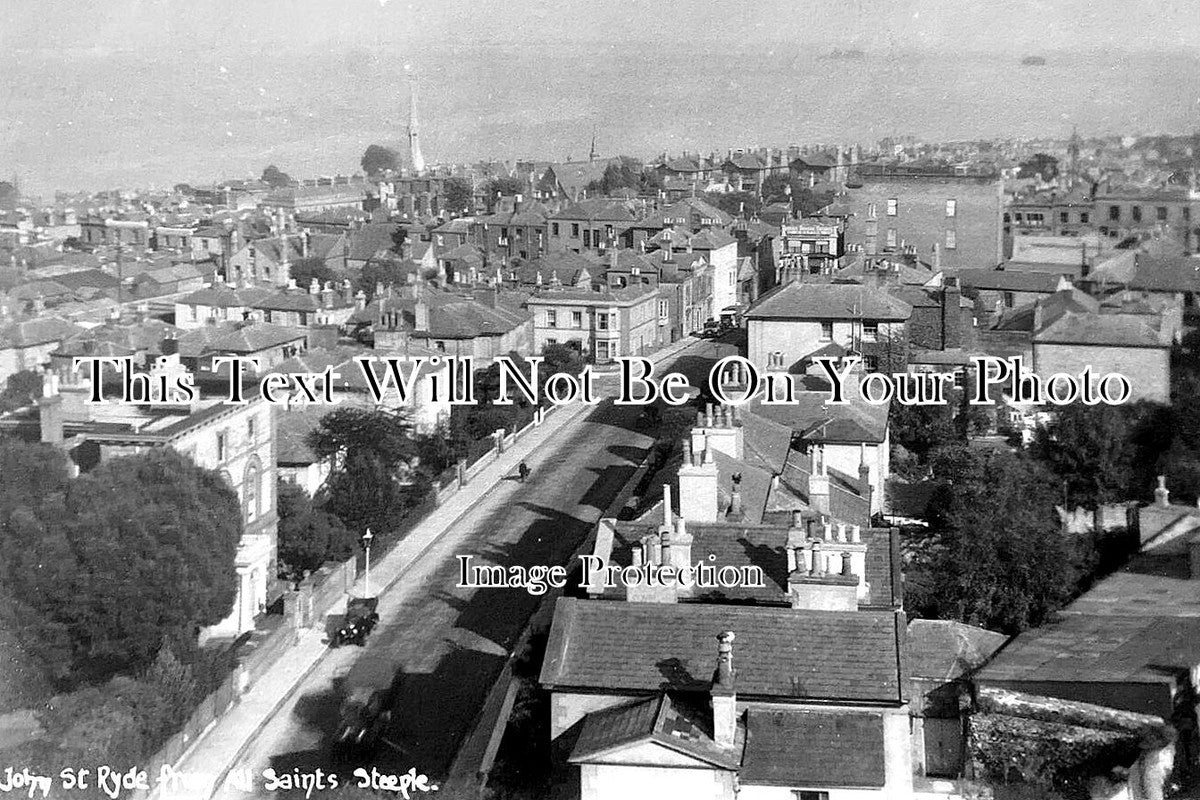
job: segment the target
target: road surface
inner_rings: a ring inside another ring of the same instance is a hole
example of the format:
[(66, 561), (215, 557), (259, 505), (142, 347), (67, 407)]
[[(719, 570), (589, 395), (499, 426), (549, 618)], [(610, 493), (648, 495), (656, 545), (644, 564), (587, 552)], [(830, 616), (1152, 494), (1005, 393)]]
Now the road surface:
[[(652, 432), (638, 427), (638, 407), (617, 407), (608, 399), (558, 432), (554, 440), (526, 460), (533, 472), (523, 485), (514, 476), (503, 481), (411, 566), (408, 572), (380, 598), (381, 621), (371, 635), (366, 651), (389, 653), (403, 673), (393, 723), (370, 763), (382, 771), (401, 773), (413, 768), (437, 781), (443, 778), (515, 643), (540, 599), (519, 588), (458, 588), (459, 555), (471, 555), (476, 565), (564, 565), (635, 471), (653, 441)], [(338, 721), (339, 681), (365, 650), (353, 646), (333, 650), (314, 668), (256, 736), (231, 774), (235, 776), (249, 769), (258, 797), (304, 797), (305, 791), (265, 791), (262, 775), (270, 767), (276, 774), (335, 770), (345, 783), (358, 763), (335, 763), (326, 746)], [(715, 355), (734, 352), (730, 346), (699, 340), (655, 370), (657, 375), (676, 369), (686, 373), (694, 386), (701, 386)], [(217, 790), (217, 798), (250, 797), (231, 780)], [(599, 382), (601, 396), (612, 397), (614, 384), (609, 376)]]

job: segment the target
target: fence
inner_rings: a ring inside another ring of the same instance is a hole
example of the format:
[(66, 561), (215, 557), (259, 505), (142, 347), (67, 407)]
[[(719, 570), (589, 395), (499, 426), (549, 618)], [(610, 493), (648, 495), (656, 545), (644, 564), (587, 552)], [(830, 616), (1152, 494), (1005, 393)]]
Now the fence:
[[(299, 629), (318, 624), (351, 590), (363, 567), (364, 554), (360, 552), (343, 562), (329, 562), (300, 582), (295, 590), (285, 593), (284, 614), (266, 618), (265, 627), (255, 630), (239, 654), (239, 662), (219, 687), (204, 698), (182, 728), (145, 762), (149, 776), (157, 776), (163, 766), (176, 764), (192, 744), (234, 704), (239, 696), (295, 644)], [(373, 550), (375, 557), (383, 558), (435, 508), (476, 477), (503, 452), (539, 424), (538, 410), (527, 408), (514, 418), (522, 424), (517, 431), (482, 439), (472, 462), (463, 461), (455, 470), (448, 470), (434, 485), (433, 490), (424, 501), (407, 512), (398, 527), (394, 538)], [(131, 795), (136, 800), (149, 796), (146, 791)]]

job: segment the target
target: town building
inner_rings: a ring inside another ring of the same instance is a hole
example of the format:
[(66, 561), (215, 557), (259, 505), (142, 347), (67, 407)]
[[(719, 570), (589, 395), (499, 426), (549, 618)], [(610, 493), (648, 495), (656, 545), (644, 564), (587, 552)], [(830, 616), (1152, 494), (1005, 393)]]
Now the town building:
[(870, 371), (902, 369), (906, 361), (907, 344), (905, 326), (912, 314), (912, 306), (878, 289), (864, 285), (800, 283), (792, 282), (765, 294), (746, 314), (748, 337), (748, 358), (758, 368), (780, 368), (803, 373), (812, 358), (823, 354), (836, 356), (854, 353), (861, 355), (864, 368)]
[[(282, 592), (276, 581), (277, 534), (274, 407), (249, 391), (245, 405), (228, 404), (219, 398), (174, 404), (89, 403), (92, 387), (83, 370), (49, 374), (45, 380), (44, 395), (35, 406), (0, 417), (0, 428), (17, 435), (47, 442), (63, 449), (77, 468), (84, 472), (109, 459), (162, 447), (172, 448), (202, 467), (218, 472), (239, 499), (242, 533), (236, 556), (237, 590), (228, 617), (203, 631), (201, 638), (233, 638), (254, 628), (255, 621)], [(177, 356), (166, 355), (151, 367), (152, 374), (176, 375), (184, 368)]]
[(596, 290), (547, 285), (527, 299), (526, 306), (533, 316), (533, 351), (540, 354), (547, 345), (566, 344), (577, 346), (584, 354), (592, 356), (597, 363), (608, 363), (618, 356), (642, 355), (661, 345), (659, 325), (659, 293), (654, 287), (639, 283), (622, 288), (612, 288), (602, 284)]
[(568, 250), (578, 253), (590, 251), (601, 252), (617, 246), (618, 238), (636, 219), (625, 202), (604, 198), (594, 198), (572, 203), (549, 216), (549, 250)]
[(845, 235), (846, 246), (870, 255), (902, 252), (912, 247), (920, 258), (930, 261), (940, 268), (990, 268), (1003, 261), (1002, 232), (1003, 197), (1001, 181), (989, 176), (958, 175), (942, 171), (907, 171), (902, 173), (879, 170), (867, 175), (860, 169), (847, 185), (847, 200), (855, 212), (847, 221)]

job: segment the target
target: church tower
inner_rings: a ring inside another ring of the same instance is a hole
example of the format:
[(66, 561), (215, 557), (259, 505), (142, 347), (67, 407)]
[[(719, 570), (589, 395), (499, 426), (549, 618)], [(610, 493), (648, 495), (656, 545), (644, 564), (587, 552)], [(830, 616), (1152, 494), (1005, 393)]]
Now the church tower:
[(415, 172), (420, 173), (425, 171), (425, 162), (420, 148), (417, 112), (417, 81), (414, 73), (409, 70), (410, 96), (409, 121), (407, 134), (409, 149), (410, 164)]

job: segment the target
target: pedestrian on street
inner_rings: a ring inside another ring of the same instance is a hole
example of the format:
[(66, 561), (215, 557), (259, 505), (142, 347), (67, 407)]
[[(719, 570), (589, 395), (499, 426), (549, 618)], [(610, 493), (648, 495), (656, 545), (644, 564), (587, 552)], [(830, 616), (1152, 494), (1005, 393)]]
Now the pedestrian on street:
[(522, 461), (518, 467), (518, 475), (520, 483), (524, 483), (530, 471), (529, 467)]

